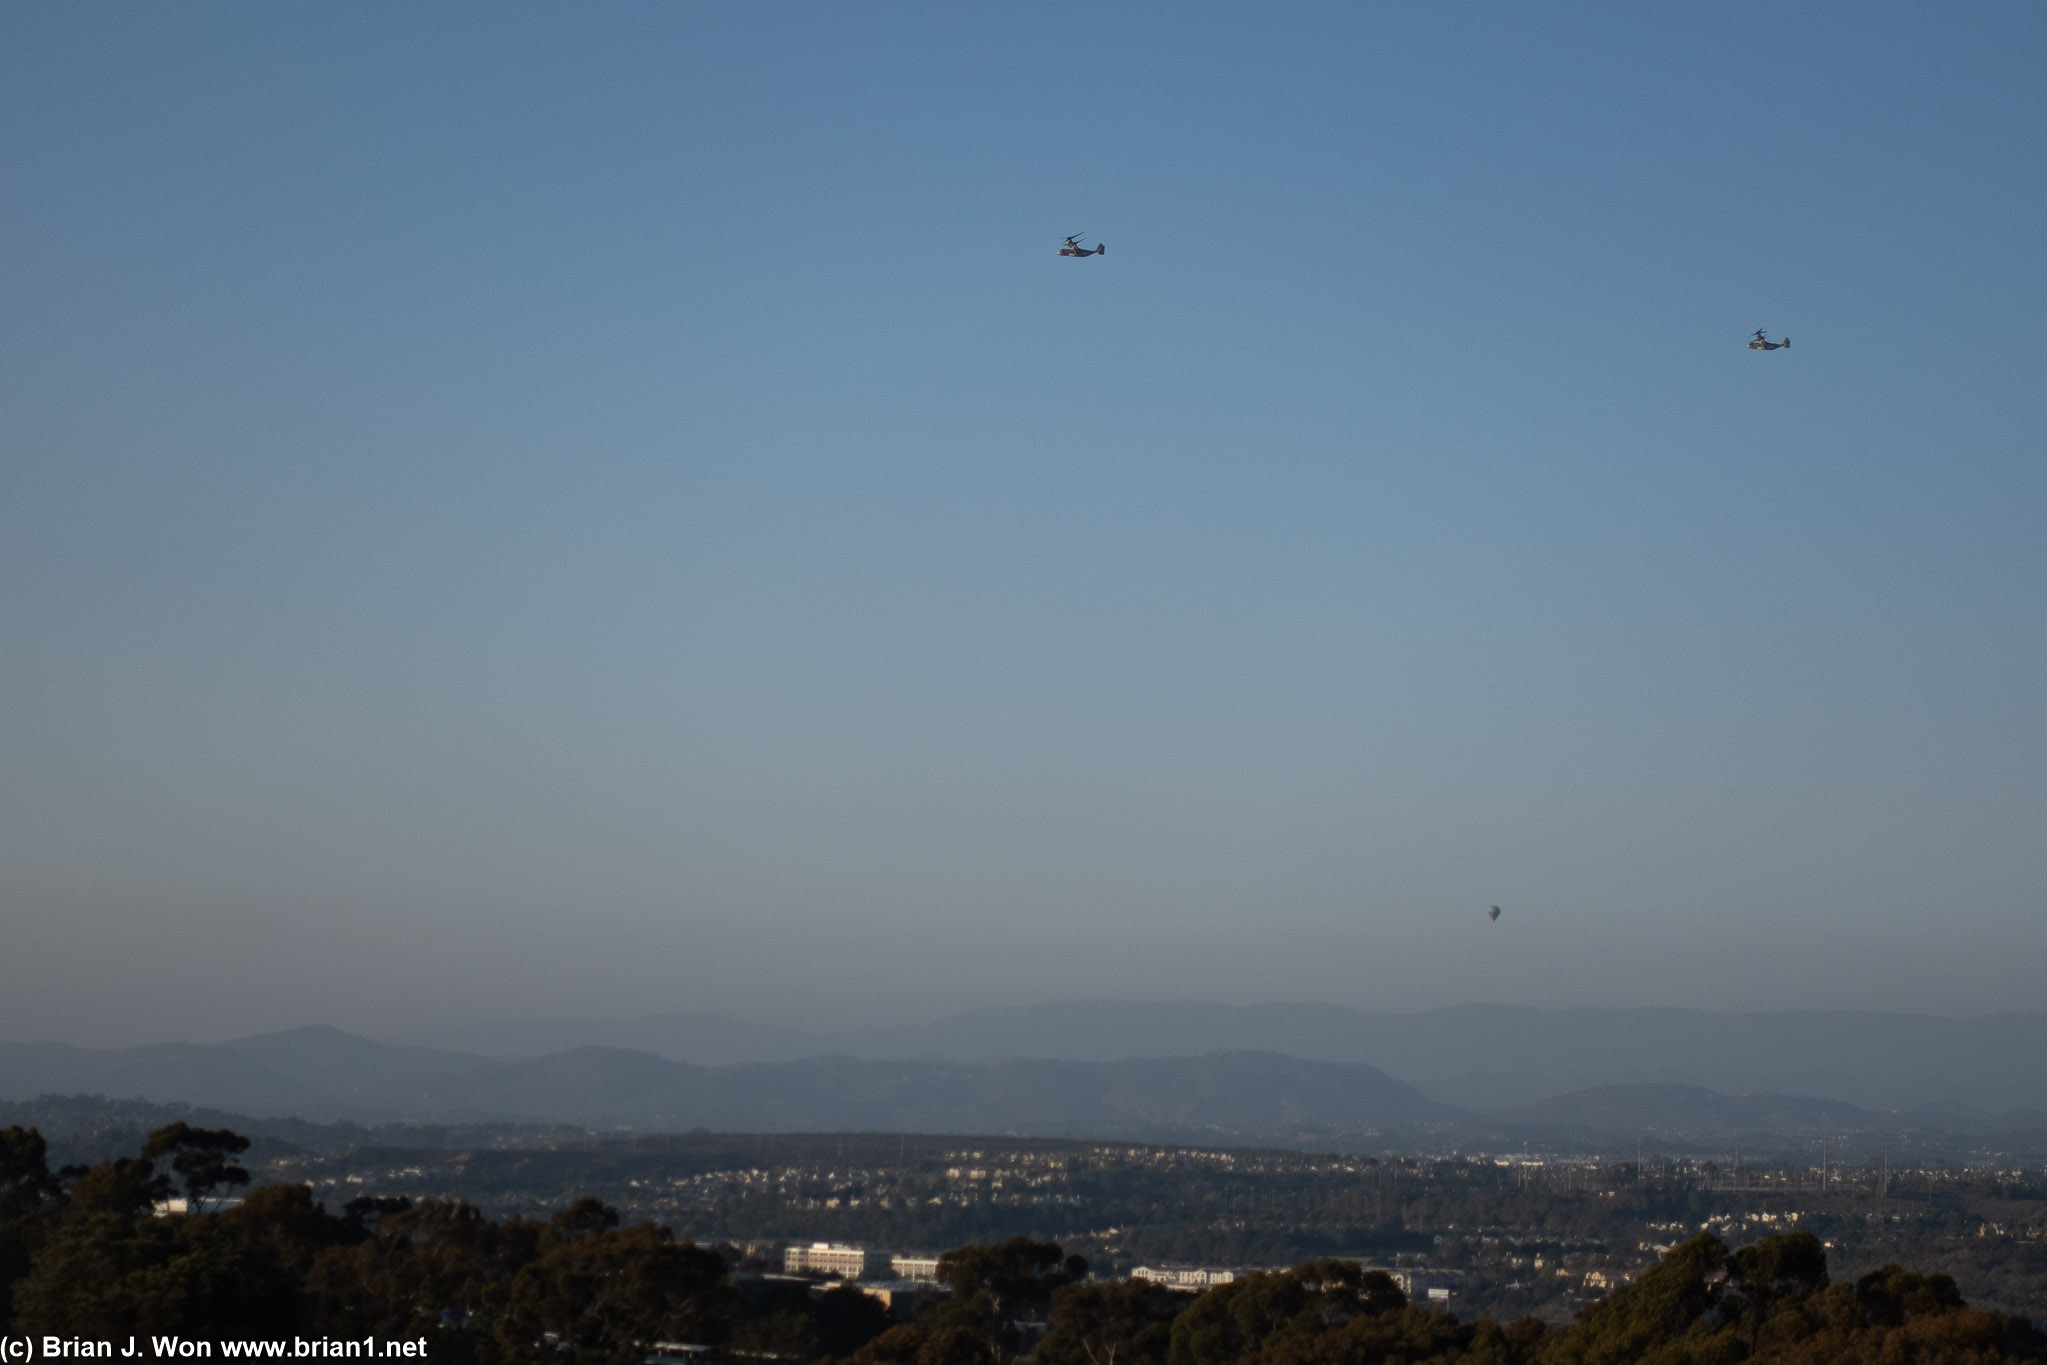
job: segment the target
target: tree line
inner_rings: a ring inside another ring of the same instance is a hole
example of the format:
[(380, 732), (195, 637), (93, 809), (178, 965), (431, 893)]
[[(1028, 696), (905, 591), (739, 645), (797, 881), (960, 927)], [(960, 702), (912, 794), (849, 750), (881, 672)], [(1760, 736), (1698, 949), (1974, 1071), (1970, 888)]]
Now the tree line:
[[(1318, 1259), (1188, 1296), (1145, 1281), (1095, 1281), (1084, 1259), (1027, 1237), (949, 1250), (938, 1263), (948, 1293), (931, 1295), (904, 1321), (855, 1287), (815, 1291), (799, 1282), (738, 1273), (738, 1251), (696, 1245), (652, 1224), (623, 1225), (616, 1209), (583, 1197), (546, 1219), (489, 1217), (464, 1201), (363, 1196), (330, 1213), (301, 1185), (268, 1185), (223, 1208), (223, 1194), (249, 1185), (238, 1134), (177, 1123), (151, 1132), (136, 1154), (50, 1171), (44, 1139), (33, 1127), (0, 1129), (0, 1329), (20, 1333), (428, 1339), (429, 1359), (487, 1365), (641, 1365), (658, 1343), (687, 1343), (730, 1365), (762, 1360), (811, 1365), (1348, 1365), (1994, 1365), (2047, 1361), (2047, 1338), (2025, 1319), (1968, 1308), (1950, 1278), (1888, 1266), (1847, 1283), (1830, 1282), (1824, 1248), (1808, 1231), (1772, 1236), (1739, 1249), (1701, 1234), (1561, 1328), (1534, 1319), (1471, 1322), (1409, 1303), (1391, 1278), (1346, 1259)], [(182, 1189), (186, 1212), (160, 1216), (165, 1201)]]

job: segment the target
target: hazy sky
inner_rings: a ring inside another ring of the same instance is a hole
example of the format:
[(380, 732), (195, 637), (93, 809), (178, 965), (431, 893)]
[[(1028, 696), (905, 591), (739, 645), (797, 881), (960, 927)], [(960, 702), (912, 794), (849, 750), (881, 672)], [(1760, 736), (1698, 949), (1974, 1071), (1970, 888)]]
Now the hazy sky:
[[(106, 4), (16, 0), (0, 23), (0, 1037), (122, 1042), (330, 1022), (387, 1036), (457, 1017), (717, 1010), (805, 1023), (910, 1019), (969, 1004), (1087, 996), (1318, 999), (1383, 1010), (1478, 1002), (1899, 1008), (1958, 1014), (2040, 1007), (2047, 954), (2047, 9), (2039, 5)], [(1099, 260), (1053, 254), (1078, 229), (1109, 244)], [(1758, 326), (1794, 349), (1744, 350)]]

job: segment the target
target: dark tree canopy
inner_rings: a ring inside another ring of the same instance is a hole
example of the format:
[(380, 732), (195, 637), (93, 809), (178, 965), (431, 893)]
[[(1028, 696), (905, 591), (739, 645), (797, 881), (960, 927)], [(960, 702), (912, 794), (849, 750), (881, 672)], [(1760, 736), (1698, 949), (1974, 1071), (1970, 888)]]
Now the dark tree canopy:
[(153, 1162), (170, 1156), (172, 1169), (182, 1180), (188, 1196), (196, 1206), (223, 1187), (248, 1185), (250, 1178), (248, 1171), (233, 1161), (250, 1146), (250, 1139), (230, 1131), (197, 1129), (181, 1121), (153, 1130), (142, 1148), (142, 1160)]
[(1968, 1308), (1952, 1279), (1890, 1265), (1845, 1284), (1830, 1279), (1824, 1245), (1801, 1231), (1734, 1248), (1702, 1234), (1558, 1331), (1535, 1320), (1470, 1322), (1408, 1303), (1390, 1277), (1346, 1259), (1318, 1259), (1188, 1296), (1145, 1281), (1097, 1281), (1057, 1244), (1021, 1238), (954, 1248), (938, 1260), (949, 1291), (921, 1299), (914, 1320), (899, 1321), (863, 1290), (737, 1274), (741, 1253), (698, 1246), (650, 1223), (624, 1226), (617, 1210), (593, 1198), (576, 1198), (549, 1219), (491, 1218), (464, 1201), (365, 1196), (330, 1214), (304, 1185), (265, 1185), (221, 1212), (158, 1217), (152, 1207), (179, 1176), (196, 1202), (232, 1183), (246, 1139), (177, 1123), (153, 1132), (138, 1153), (51, 1175), (42, 1137), (32, 1129), (0, 1130), (0, 1326), (22, 1332), (243, 1337), (429, 1338), (428, 1357), (445, 1365), (641, 1365), (658, 1342), (705, 1351), (705, 1365), (741, 1365), (769, 1359), (804, 1365), (1015, 1365), (1038, 1329), (1034, 1365), (2014, 1365), (2047, 1361), (2047, 1339), (2026, 1320)]
[(1048, 1335), (1040, 1342), (1036, 1354), (1040, 1365), (1167, 1365), (1173, 1319), (1188, 1305), (1188, 1296), (1146, 1280), (1075, 1283), (1055, 1291), (1051, 1299)]

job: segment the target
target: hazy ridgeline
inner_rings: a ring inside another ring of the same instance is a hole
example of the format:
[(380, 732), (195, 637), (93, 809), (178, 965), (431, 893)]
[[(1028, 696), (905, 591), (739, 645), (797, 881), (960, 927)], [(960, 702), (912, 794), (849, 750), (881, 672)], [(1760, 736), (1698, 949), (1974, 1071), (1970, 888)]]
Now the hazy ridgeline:
[[(1900, 1145), (1958, 1156), (2047, 1151), (2047, 1014), (1957, 1020), (1874, 1014), (1716, 1015), (1677, 1010), (1551, 1011), (1473, 1007), (1414, 1015), (1373, 1015), (1327, 1007), (1095, 1002), (972, 1012), (920, 1028), (825, 1040), (760, 1029), (753, 1060), (731, 1059), (746, 1035), (736, 1023), (696, 1016), (506, 1027), (494, 1055), (377, 1042), (323, 1027), (221, 1042), (88, 1050), (55, 1043), (0, 1043), (0, 1100), (94, 1093), (306, 1122), (455, 1127), (515, 1124), (641, 1131), (919, 1131), (1226, 1142), (1359, 1151), (1558, 1150), (1692, 1154), (1740, 1145), (1799, 1153), (1829, 1139), (1842, 1151)], [(831, 1044), (838, 1050), (773, 1061), (774, 1053)]]

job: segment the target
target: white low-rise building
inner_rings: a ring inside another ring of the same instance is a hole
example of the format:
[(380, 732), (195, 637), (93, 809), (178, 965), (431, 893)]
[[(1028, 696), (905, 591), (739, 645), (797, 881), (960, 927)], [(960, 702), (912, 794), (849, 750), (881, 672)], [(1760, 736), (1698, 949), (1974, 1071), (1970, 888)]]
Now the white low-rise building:
[(1175, 1266), (1137, 1266), (1131, 1272), (1131, 1278), (1160, 1284), (1172, 1289), (1196, 1291), (1234, 1282), (1243, 1272), (1232, 1268)]
[(899, 1280), (892, 1281), (862, 1282), (857, 1287), (859, 1292), (878, 1301), (894, 1315), (900, 1317), (913, 1310), (917, 1304), (943, 1294), (929, 1281)]
[(936, 1283), (938, 1278), (938, 1255), (912, 1255), (896, 1254), (891, 1257), (892, 1272), (898, 1280), (925, 1283)]
[(784, 1253), (784, 1270), (791, 1274), (823, 1274), (849, 1280), (885, 1278), (895, 1273), (892, 1264), (893, 1258), (889, 1253), (868, 1248), (817, 1241), (806, 1246), (789, 1246)]
[(1464, 1286), (1466, 1275), (1461, 1271), (1407, 1267), (1385, 1269), (1411, 1303), (1442, 1302)]
[(1424, 1304), (1431, 1301), (1442, 1302), (1464, 1286), (1466, 1275), (1463, 1271), (1406, 1266), (1389, 1266), (1357, 1261), (1363, 1270), (1383, 1273), (1391, 1279), (1411, 1303)]
[(240, 1206), (242, 1199), (237, 1197), (211, 1198), (197, 1201), (184, 1196), (172, 1196), (152, 1203), (152, 1215), (158, 1218), (189, 1215), (204, 1212), (223, 1212)]

